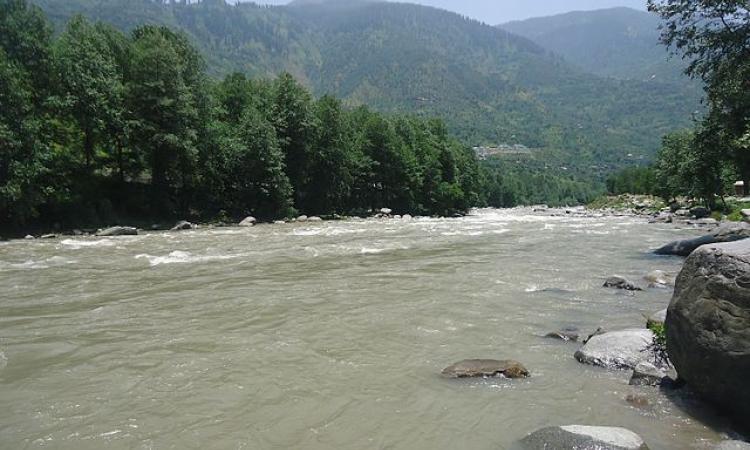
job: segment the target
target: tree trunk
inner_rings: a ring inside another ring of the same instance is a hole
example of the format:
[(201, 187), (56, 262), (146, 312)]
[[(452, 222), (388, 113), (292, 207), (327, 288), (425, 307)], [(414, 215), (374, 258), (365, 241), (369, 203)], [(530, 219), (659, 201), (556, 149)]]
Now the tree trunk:
[(86, 165), (87, 169), (91, 169), (92, 164), (93, 160), (94, 147), (93, 134), (91, 127), (87, 126), (84, 130), (84, 153)]

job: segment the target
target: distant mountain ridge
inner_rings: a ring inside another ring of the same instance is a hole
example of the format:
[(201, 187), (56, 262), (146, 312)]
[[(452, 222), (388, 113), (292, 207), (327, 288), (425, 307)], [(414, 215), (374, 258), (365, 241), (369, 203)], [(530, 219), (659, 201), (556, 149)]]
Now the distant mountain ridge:
[(670, 57), (668, 51), (659, 41), (659, 31), (660, 19), (655, 14), (628, 8), (621, 7), (591, 11), (578, 11), (558, 15), (511, 22), (498, 26), (503, 29), (528, 38), (546, 49), (550, 50), (586, 71), (600, 76), (647, 81), (654, 80), (664, 82), (686, 83), (687, 79), (683, 72), (686, 65), (682, 60)]
[(663, 134), (689, 123), (690, 114), (699, 108), (698, 96), (682, 84), (657, 80), (612, 80), (586, 73), (528, 38), (439, 9), (411, 4), (372, 1), (300, 0), (291, 5), (270, 7), (247, 3), (228, 5), (222, 0), (207, 0), (192, 4), (165, 4), (148, 0), (35, 0), (61, 28), (66, 20), (77, 12), (128, 31), (141, 23), (159, 23), (184, 30), (201, 49), (213, 74), (220, 75), (237, 70), (256, 76), (271, 76), (287, 70), (318, 94), (333, 93), (353, 106), (365, 104), (379, 110), (442, 117), (458, 137), (470, 145), (520, 144), (545, 150), (545, 158), (563, 161), (566, 166), (595, 170), (609, 169), (654, 155)]

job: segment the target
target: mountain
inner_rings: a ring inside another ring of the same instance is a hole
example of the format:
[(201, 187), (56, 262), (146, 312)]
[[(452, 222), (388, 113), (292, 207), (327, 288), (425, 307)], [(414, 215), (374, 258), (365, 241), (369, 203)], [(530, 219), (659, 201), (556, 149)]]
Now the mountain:
[(659, 41), (659, 17), (648, 12), (627, 8), (613, 8), (593, 11), (581, 11), (552, 16), (507, 23), (499, 26), (503, 29), (528, 38), (546, 49), (550, 50), (588, 72), (602, 76), (621, 79), (652, 80), (685, 84), (686, 80), (683, 70), (686, 64), (677, 58), (670, 58), (666, 48)]
[(196, 43), (207, 59), (209, 71), (218, 76), (237, 70), (265, 78), (288, 70), (317, 94), (334, 93), (352, 106), (365, 104), (384, 112), (404, 112), (445, 118), (452, 132), (469, 145), (522, 144), (535, 150), (545, 165), (552, 161), (583, 171), (609, 169), (653, 156), (664, 133), (689, 124), (691, 114), (699, 108), (698, 96), (677, 83), (658, 80), (609, 79), (589, 73), (522, 36), (439, 9), (411, 4), (370, 1), (298, 0), (289, 5), (272, 7), (246, 3), (230, 6), (222, 0), (207, 0), (197, 3), (138, 0), (36, 0), (60, 29), (75, 12), (107, 22), (127, 31), (141, 23), (158, 23), (181, 29)]

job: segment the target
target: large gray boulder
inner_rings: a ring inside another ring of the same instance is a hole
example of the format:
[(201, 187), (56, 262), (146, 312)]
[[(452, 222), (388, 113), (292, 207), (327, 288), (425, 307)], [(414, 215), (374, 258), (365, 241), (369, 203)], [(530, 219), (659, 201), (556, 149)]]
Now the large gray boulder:
[(595, 335), (591, 337), (574, 355), (579, 362), (613, 369), (632, 369), (642, 361), (648, 361), (652, 357), (649, 347), (653, 341), (653, 331), (646, 329), (627, 329)]
[(669, 307), (665, 324), (667, 333), (667, 351), (680, 377), (696, 392), (709, 401), (719, 406), (724, 412), (735, 416), (739, 422), (750, 428), (750, 382), (750, 240), (729, 243), (709, 245), (699, 248), (687, 259), (677, 281), (675, 292)]
[(640, 436), (628, 429), (616, 427), (608, 427), (569, 425), (543, 428), (530, 434), (520, 441), (520, 446), (525, 450), (648, 450), (648, 447)]
[(196, 225), (190, 222), (186, 221), (182, 220), (184, 221), (180, 221), (173, 227), (172, 227), (170, 231), (179, 231), (190, 230), (198, 227)]
[(485, 378), (498, 376), (502, 376), (508, 378), (524, 378), (529, 376), (529, 372), (523, 365), (516, 361), (510, 360), (474, 359), (469, 359), (458, 362), (446, 368), (442, 372), (443, 376), (449, 378)]
[(99, 231), (96, 235), (102, 237), (122, 236), (131, 235), (137, 235), (138, 231), (135, 227), (116, 226), (105, 229)]
[(256, 218), (252, 216), (248, 216), (239, 223), (240, 228), (241, 227), (252, 227), (256, 224), (257, 220)]
[(687, 256), (700, 246), (710, 244), (730, 242), (747, 239), (750, 235), (750, 224), (744, 223), (735, 223), (721, 226), (711, 233), (697, 238), (672, 242), (656, 250), (655, 253), (659, 255), (666, 255)]

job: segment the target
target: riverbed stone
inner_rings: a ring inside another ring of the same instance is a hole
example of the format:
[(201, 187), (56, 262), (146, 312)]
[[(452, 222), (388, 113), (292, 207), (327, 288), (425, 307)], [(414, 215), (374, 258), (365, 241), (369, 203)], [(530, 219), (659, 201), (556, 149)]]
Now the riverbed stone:
[(629, 382), (629, 385), (636, 386), (658, 386), (666, 375), (666, 374), (662, 369), (647, 361), (641, 361), (634, 369)]
[(545, 335), (546, 338), (555, 339), (572, 342), (576, 342), (580, 339), (579, 329), (571, 327), (567, 327), (560, 330), (553, 332), (551, 332)]
[(656, 312), (647, 318), (647, 322), (646, 324), (647, 328), (651, 328), (654, 326), (664, 325), (666, 318), (668, 309), (664, 309)]
[(448, 378), (485, 378), (498, 376), (502, 376), (508, 378), (524, 378), (529, 376), (529, 371), (519, 362), (512, 360), (472, 359), (468, 359), (456, 363), (446, 368), (442, 371), (442, 375)]
[(737, 241), (747, 239), (750, 235), (750, 224), (742, 222), (725, 225), (719, 227), (711, 233), (697, 238), (677, 241), (672, 242), (658, 249), (653, 252), (659, 255), (663, 255), (688, 256), (699, 247), (704, 245)]
[(307, 219), (308, 222), (321, 222), (324, 220), (320, 217), (316, 216), (312, 216)]
[(105, 229), (99, 231), (96, 235), (102, 237), (127, 236), (134, 235), (138, 235), (138, 231), (135, 227), (120, 226), (116, 226)]
[(188, 221), (183, 220), (176, 223), (174, 227), (172, 227), (170, 231), (177, 231), (190, 230), (198, 227), (196, 225)]
[(702, 219), (707, 218), (711, 215), (711, 211), (707, 208), (705, 207), (700, 206), (690, 209), (690, 214), (697, 219)]
[(256, 218), (252, 216), (248, 216), (239, 223), (239, 226), (244, 227), (250, 227), (254, 226), (257, 222)]
[(676, 287), (666, 318), (667, 348), (671, 359), (680, 377), (685, 380), (690, 388), (708, 401), (714, 403), (726, 414), (735, 417), (739, 423), (750, 429), (750, 385), (748, 375), (750, 371), (750, 239), (737, 242), (707, 245), (700, 248), (688, 257), (677, 280)]
[(737, 440), (732, 440), (728, 441), (725, 441), (718, 444), (713, 450), (750, 450), (750, 443)]
[(387, 215), (391, 215), (393, 211), (389, 208), (382, 208), (379, 210), (380, 214)]
[(673, 287), (676, 279), (672, 276), (661, 270), (655, 270), (651, 272), (644, 276), (644, 280), (648, 282), (650, 287)]
[(639, 291), (643, 290), (632, 282), (622, 277), (618, 276), (609, 277), (604, 283), (603, 287), (609, 288), (620, 289), (630, 291)]
[(639, 362), (647, 360), (650, 354), (648, 348), (653, 341), (653, 331), (646, 329), (627, 329), (614, 331), (592, 336), (574, 355), (579, 362), (612, 369), (634, 369)]
[(525, 450), (648, 450), (648, 447), (640, 436), (626, 428), (574, 425), (558, 426), (544, 428), (530, 434), (520, 441), (521, 447)]

